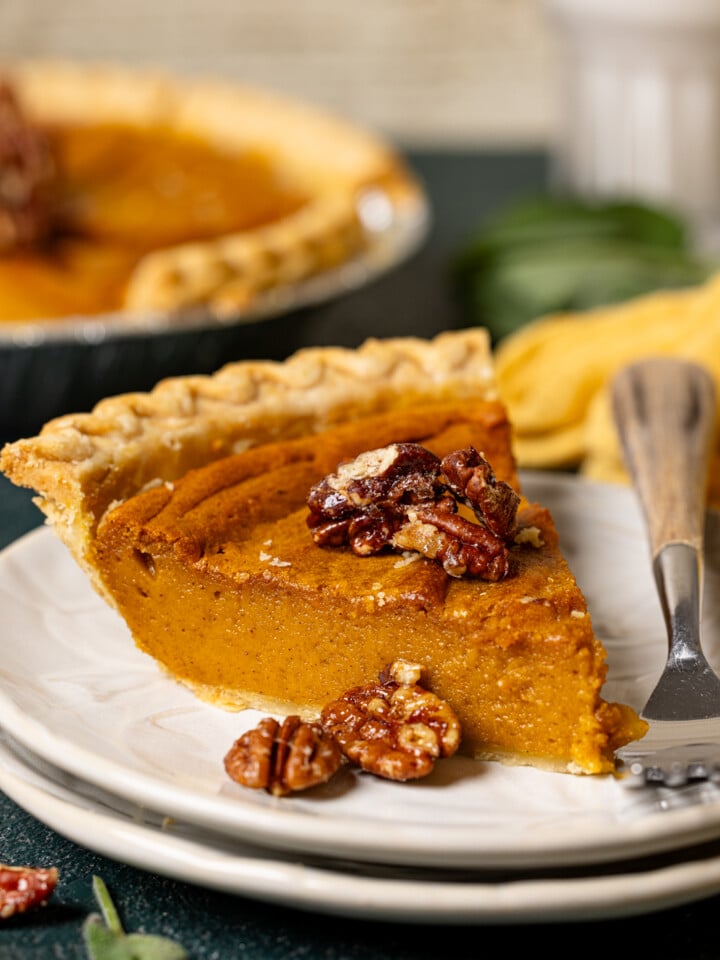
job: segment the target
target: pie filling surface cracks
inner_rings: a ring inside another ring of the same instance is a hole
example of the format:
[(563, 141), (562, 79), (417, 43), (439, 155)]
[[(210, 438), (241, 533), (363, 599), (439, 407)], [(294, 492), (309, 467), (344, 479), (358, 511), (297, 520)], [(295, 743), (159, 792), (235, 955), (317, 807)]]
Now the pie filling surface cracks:
[(534, 534), (510, 544), (512, 574), (495, 581), (449, 575), (443, 565), (410, 549), (359, 556), (347, 545), (318, 546), (309, 531), (307, 497), (314, 485), (366, 451), (399, 444), (419, 444), (437, 458), (472, 447), (488, 460), (498, 480), (521, 492), (512, 451), (511, 426), (496, 393), (488, 340), (483, 330), (444, 333), (432, 341), (409, 339), (369, 341), (356, 350), (317, 348), (299, 352), (284, 363), (235, 363), (211, 377), (180, 378), (159, 384), (151, 393), (109, 398), (89, 414), (68, 416), (48, 423), (39, 436), (9, 444), (2, 452), (2, 468), (13, 481), (36, 489), (38, 503), (103, 597), (120, 611), (140, 648), (203, 698), (227, 708), (251, 707), (312, 718), (347, 689), (373, 680), (388, 663), (401, 659), (422, 665), (431, 691), (451, 705), (462, 725), (462, 751), (474, 756), (574, 773), (612, 772), (614, 749), (643, 733), (643, 724), (629, 707), (603, 701), (606, 654), (593, 629), (585, 601), (563, 557), (548, 510), (520, 496), (517, 523)]

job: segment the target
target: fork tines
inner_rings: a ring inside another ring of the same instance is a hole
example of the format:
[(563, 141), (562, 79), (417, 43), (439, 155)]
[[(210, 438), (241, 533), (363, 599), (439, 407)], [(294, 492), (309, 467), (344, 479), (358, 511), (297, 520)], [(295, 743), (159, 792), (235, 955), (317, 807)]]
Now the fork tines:
[(682, 786), (692, 781), (707, 780), (720, 783), (720, 745), (713, 743), (695, 743), (681, 746), (675, 746), (651, 752), (644, 756), (639, 750), (637, 755), (624, 757), (618, 767), (628, 786), (658, 785), (663, 786)]

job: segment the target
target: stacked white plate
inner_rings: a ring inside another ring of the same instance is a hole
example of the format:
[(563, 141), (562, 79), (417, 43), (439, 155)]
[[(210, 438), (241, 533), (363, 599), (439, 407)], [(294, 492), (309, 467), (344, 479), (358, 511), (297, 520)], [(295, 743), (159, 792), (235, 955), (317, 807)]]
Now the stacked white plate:
[[(60, 542), (42, 527), (0, 553), (0, 591), (5, 637), (0, 683), (0, 788), (31, 814), (65, 836), (94, 851), (148, 870), (229, 892), (326, 913), (420, 923), (547, 922), (627, 916), (695, 900), (720, 891), (720, 788), (707, 782), (679, 789), (631, 788), (613, 777), (573, 777), (455, 757), (439, 763), (431, 776), (415, 783), (391, 783), (346, 769), (327, 785), (285, 799), (242, 788), (228, 779), (221, 762), (232, 741), (261, 717), (257, 712), (228, 713), (201, 702), (160, 672), (154, 661), (137, 651), (123, 622), (95, 594)], [(631, 491), (560, 476), (532, 474), (524, 477), (526, 493), (552, 509), (568, 560), (586, 594), (595, 626), (609, 653), (608, 697), (643, 706), (667, 654), (664, 626), (652, 579), (642, 521)], [(708, 519), (704, 630), (706, 652), (714, 665), (720, 660), (720, 516)]]

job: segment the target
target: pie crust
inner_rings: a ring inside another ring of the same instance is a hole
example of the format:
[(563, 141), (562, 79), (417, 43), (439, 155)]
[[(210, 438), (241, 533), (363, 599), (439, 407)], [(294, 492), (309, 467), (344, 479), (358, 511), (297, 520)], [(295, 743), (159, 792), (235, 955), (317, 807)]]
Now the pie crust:
[(395, 151), (378, 136), (308, 104), (254, 88), (197, 79), (174, 78), (160, 72), (104, 64), (32, 61), (6, 65), (4, 70), (29, 118), (43, 125), (123, 124), (185, 134), (229, 153), (259, 151), (306, 200), (297, 210), (269, 223), (213, 239), (181, 244), (148, 252), (135, 267), (126, 287), (124, 309), (133, 314), (173, 311), (202, 305), (218, 316), (242, 312), (268, 289), (294, 284), (345, 262), (372, 244), (376, 218), (420, 217), (425, 202), (420, 185)]
[(190, 469), (261, 443), (318, 431), (341, 421), (421, 403), (451, 399), (471, 403), (497, 398), (489, 340), (485, 329), (441, 333), (431, 341), (418, 338), (370, 339), (358, 348), (323, 347), (303, 349), (285, 361), (241, 361), (228, 364), (214, 374), (167, 378), (148, 393), (124, 394), (102, 400), (90, 413), (69, 414), (50, 421), (37, 436), (8, 443), (0, 454), (0, 468), (17, 484), (36, 490), (36, 503), (102, 593), (88, 554), (98, 525), (107, 509), (152, 484), (176, 480)]
[(498, 467), (498, 477), (519, 488), (506, 413), (496, 391), (487, 331), (444, 332), (431, 341), (409, 338), (367, 341), (358, 350), (313, 347), (282, 362), (237, 362), (211, 376), (168, 379), (149, 392), (105, 399), (91, 412), (51, 420), (38, 436), (5, 445), (0, 465), (11, 481), (37, 490), (37, 504), (104, 597), (125, 618), (139, 647), (198, 695), (226, 708), (247, 706), (310, 716), (349, 687), (372, 681), (388, 660), (411, 659), (427, 668), (433, 689), (457, 711), (463, 725), (463, 750), (478, 757), (572, 773), (611, 773), (614, 748), (641, 735), (645, 727), (629, 707), (605, 702), (600, 695), (607, 671), (604, 648), (594, 633), (585, 601), (561, 553), (551, 516), (537, 504), (521, 501), (521, 522), (536, 535), (516, 548), (517, 575), (497, 583), (450, 577), (432, 560), (384, 555), (360, 558), (341, 547), (326, 551), (314, 544), (305, 524), (307, 488), (346, 457), (393, 442), (425, 442), (438, 455), (479, 443)]

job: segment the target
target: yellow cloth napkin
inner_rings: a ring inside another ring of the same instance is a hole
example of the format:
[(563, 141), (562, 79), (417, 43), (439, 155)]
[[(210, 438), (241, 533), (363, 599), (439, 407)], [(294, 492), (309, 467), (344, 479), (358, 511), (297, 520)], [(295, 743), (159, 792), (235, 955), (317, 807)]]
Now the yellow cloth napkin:
[[(607, 387), (617, 369), (637, 359), (668, 354), (700, 362), (710, 370), (720, 388), (720, 272), (700, 286), (678, 290), (658, 291), (618, 304), (585, 312), (549, 315), (538, 319), (499, 343), (494, 353), (499, 390), (514, 425), (516, 454), (520, 468), (555, 469), (578, 468), (583, 475), (599, 481), (627, 482), (617, 434), (613, 424)], [(720, 452), (711, 470), (710, 499), (720, 504)]]

